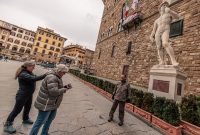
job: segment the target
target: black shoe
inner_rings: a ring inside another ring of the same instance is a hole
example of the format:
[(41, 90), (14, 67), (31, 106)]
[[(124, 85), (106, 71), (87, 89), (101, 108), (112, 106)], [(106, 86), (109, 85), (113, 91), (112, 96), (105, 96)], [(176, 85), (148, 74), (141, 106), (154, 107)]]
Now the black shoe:
[(32, 125), (34, 122), (30, 119), (26, 120), (22, 120), (24, 121), (21, 123), (26, 124)]
[(109, 118), (108, 121), (109, 122), (113, 121), (113, 118)]
[(118, 125), (121, 126), (123, 125), (123, 122), (119, 122)]
[(16, 129), (14, 128), (12, 123), (8, 122), (7, 121), (4, 125), (4, 132), (8, 132), (6, 133), (12, 134), (16, 132)]

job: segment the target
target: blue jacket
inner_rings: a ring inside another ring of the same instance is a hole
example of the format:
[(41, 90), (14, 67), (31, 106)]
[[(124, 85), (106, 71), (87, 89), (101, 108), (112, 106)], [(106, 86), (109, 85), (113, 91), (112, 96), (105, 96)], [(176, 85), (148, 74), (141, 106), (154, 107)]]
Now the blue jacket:
[(26, 70), (24, 70), (19, 74), (18, 78), (19, 86), (18, 94), (20, 94), (21, 96), (21, 94), (25, 95), (29, 96), (27, 95), (32, 95), (34, 93), (36, 86), (36, 81), (38, 81), (44, 79), (46, 75), (45, 74), (40, 76), (37, 76), (30, 72)]

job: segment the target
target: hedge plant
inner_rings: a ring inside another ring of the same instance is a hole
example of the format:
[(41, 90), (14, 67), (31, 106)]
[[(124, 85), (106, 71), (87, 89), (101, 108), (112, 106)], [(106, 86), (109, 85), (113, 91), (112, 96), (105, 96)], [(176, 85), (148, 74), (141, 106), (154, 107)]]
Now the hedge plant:
[(171, 124), (171, 125), (178, 126), (179, 126), (180, 120), (180, 115), (178, 106), (174, 100), (170, 100), (168, 99), (166, 100), (165, 101), (165, 102), (163, 106), (164, 107), (163, 110), (162, 116), (163, 120)]
[(186, 121), (195, 125), (200, 126), (200, 105), (199, 100), (200, 102), (199, 98), (198, 98), (194, 95), (189, 95), (184, 97), (183, 98), (181, 104), (180, 103), (181, 113), (182, 119)]
[(148, 112), (152, 113), (153, 112), (153, 108), (152, 108), (154, 101), (154, 97), (153, 93), (149, 93), (148, 92), (144, 93), (144, 94), (142, 106), (141, 108)]
[(153, 107), (152, 105), (153, 110), (153, 114), (158, 117), (162, 119), (163, 119), (162, 114), (163, 114), (163, 110), (164, 106), (163, 106), (165, 102), (166, 98), (162, 97), (156, 97), (154, 100)]
[[(175, 126), (178, 126), (180, 121), (180, 115), (178, 107), (175, 101), (169, 100), (163, 97), (158, 97), (154, 98), (153, 94), (151, 93), (144, 92), (140, 90), (134, 88), (130, 88), (131, 93), (130, 98), (131, 96), (131, 102), (136, 106), (143, 109), (148, 112), (153, 113), (154, 115)], [(190, 123), (200, 126), (200, 97), (197, 97), (193, 95), (189, 95), (189, 96), (184, 97), (180, 106), (181, 113), (182, 119)], [(112, 94), (115, 87), (115, 84), (111, 83), (111, 82), (100, 79), (80, 73), (80, 71), (74, 70), (70, 70), (69, 72), (82, 79), (93, 84), (94, 85)]]

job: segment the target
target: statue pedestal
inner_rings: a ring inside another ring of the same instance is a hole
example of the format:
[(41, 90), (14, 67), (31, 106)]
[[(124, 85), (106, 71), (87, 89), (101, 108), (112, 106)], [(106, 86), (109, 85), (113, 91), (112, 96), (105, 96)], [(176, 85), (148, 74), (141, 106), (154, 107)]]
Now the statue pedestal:
[(185, 81), (187, 77), (186, 76), (183, 72), (180, 71), (179, 67), (176, 67), (172, 65), (156, 65), (152, 67), (150, 71), (150, 78), (148, 91), (154, 94), (155, 96), (164, 97), (178, 101), (180, 101), (184, 94)]

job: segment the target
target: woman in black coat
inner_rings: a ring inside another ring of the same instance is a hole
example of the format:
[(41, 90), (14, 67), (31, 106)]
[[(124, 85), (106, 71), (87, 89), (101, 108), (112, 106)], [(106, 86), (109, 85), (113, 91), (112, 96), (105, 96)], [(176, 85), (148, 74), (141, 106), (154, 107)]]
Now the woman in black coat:
[(29, 113), (31, 108), (32, 102), (32, 97), (35, 90), (36, 85), (36, 81), (37, 81), (41, 80), (45, 78), (46, 74), (39, 76), (37, 76), (32, 73), (35, 67), (35, 62), (33, 61), (27, 61), (29, 62), (25, 62), (17, 71), (15, 77), (15, 79), (18, 79), (19, 87), (19, 89), (16, 95), (16, 102), (14, 107), (11, 113), (10, 113), (4, 126), (4, 131), (7, 132), (11, 134), (16, 132), (16, 130), (13, 126), (13, 122), (15, 118), (21, 111), (24, 107), (23, 116), (23, 123), (26, 124), (33, 124), (33, 122), (29, 117)]

